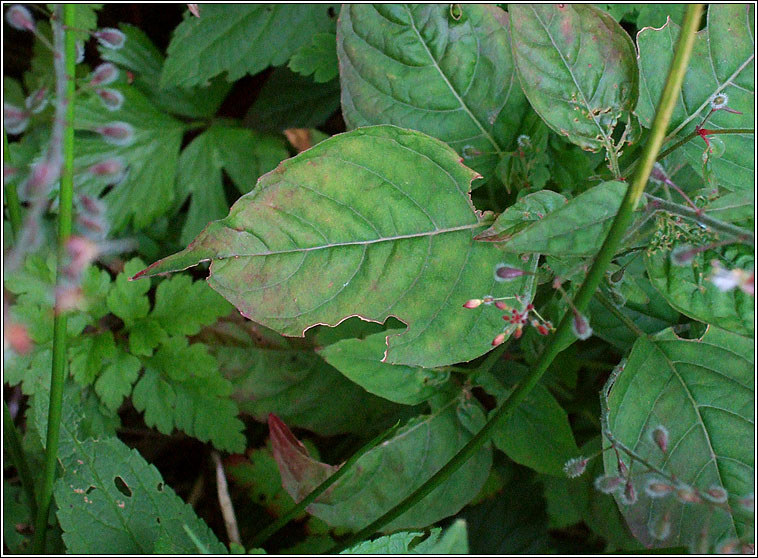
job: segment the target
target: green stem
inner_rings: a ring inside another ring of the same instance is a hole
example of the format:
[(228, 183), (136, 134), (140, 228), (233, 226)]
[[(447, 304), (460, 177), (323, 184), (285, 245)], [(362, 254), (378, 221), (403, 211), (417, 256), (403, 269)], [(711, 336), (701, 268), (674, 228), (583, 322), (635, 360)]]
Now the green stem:
[(303, 512), (307, 506), (313, 502), (330, 487), (350, 470), (355, 463), (367, 452), (375, 447), (380, 443), (394, 434), (399, 427), (399, 423), (377, 436), (364, 445), (355, 453), (333, 474), (325, 480), (302, 500), (292, 507), (282, 516), (255, 535), (250, 544), (250, 548), (258, 548), (275, 533)]
[[(5, 185), (5, 198), (14, 238), (18, 241), (18, 236), (22, 226), (22, 218), (21, 207), (15, 182), (12, 181)], [(7, 133), (3, 128), (4, 141), (3, 150), (6, 163), (11, 164), (11, 157)]]
[(595, 298), (619, 320), (624, 325), (638, 337), (643, 337), (648, 335), (642, 330), (607, 297), (600, 289), (595, 294)]
[[(693, 131), (683, 138), (659, 153), (656, 159), (658, 161), (665, 159), (670, 154), (698, 136), (697, 132)], [(754, 134), (754, 130), (745, 128), (735, 128), (733, 129), (727, 129), (709, 130), (708, 135), (723, 135), (746, 134)], [(637, 160), (630, 164), (623, 172), (622, 176), (627, 176), (634, 170), (635, 170), (639, 160)]]
[[(648, 142), (643, 150), (638, 171), (629, 187), (598, 255), (574, 299), (574, 305), (580, 312), (585, 309), (605, 274), (631, 220), (634, 211), (641, 197), (663, 141), (686, 70), (703, 8), (702, 4), (688, 5), (676, 51), (654, 120)], [(452, 475), (488, 441), (493, 431), (509, 417), (534, 387), (557, 355), (572, 342), (571, 324), (573, 317), (573, 311), (566, 311), (553, 337), (528, 375), (494, 413), (482, 429), (443, 467), (410, 495), (379, 518), (338, 546), (329, 551), (336, 553), (367, 538), (418, 503)]]
[[(56, 73), (58, 84), (56, 88), (59, 105), (64, 112), (63, 137), (63, 167), (61, 173), (58, 224), (58, 259), (56, 285), (60, 280), (66, 244), (71, 234), (72, 224), (74, 137), (73, 123), (75, 84), (74, 80), (76, 55), (75, 35), (60, 28), (60, 15), (61, 9), (57, 6), (56, 11), (59, 17), (52, 21), (57, 52), (63, 54), (63, 72), (57, 69)], [(56, 471), (62, 408), (62, 400), (67, 361), (66, 346), (67, 315), (58, 309), (58, 302), (56, 302), (53, 337), (53, 348), (49, 406), (45, 452), (45, 462), (43, 484), (38, 513), (36, 520), (33, 547), (36, 554), (45, 553), (45, 539)], [(63, 25), (71, 26), (75, 25), (75, 5), (67, 4), (62, 6), (63, 18)]]
[(754, 245), (754, 235), (752, 231), (716, 219), (688, 207), (646, 194), (645, 196), (649, 207), (655, 211), (665, 211), (697, 222), (715, 231), (723, 233)]
[(22, 446), (21, 439), (7, 405), (4, 400), (3, 405), (3, 423), (4, 439), (7, 444), (8, 453), (18, 473), (22, 486), (26, 493), (29, 502), (30, 516), (35, 519), (37, 512), (37, 502), (35, 492), (33, 477), (30, 469)]

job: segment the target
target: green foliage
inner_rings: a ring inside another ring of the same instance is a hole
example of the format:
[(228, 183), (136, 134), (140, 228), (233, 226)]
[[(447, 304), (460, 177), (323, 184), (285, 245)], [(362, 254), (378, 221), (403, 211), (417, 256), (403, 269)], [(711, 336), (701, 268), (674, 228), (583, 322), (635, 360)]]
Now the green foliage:
[(339, 554), (468, 554), (468, 548), (466, 526), (464, 521), (458, 520), (443, 533), (441, 528), (433, 528), (428, 535), (419, 542), (418, 539), (425, 535), (421, 532), (400, 532), (378, 538), (374, 540), (361, 543), (342, 552)]
[(313, 79), (317, 83), (327, 82), (338, 76), (338, 63), (336, 49), (336, 36), (332, 33), (318, 33), (312, 36), (310, 44), (302, 46), (293, 54), (288, 66), (292, 71), (305, 76), (313, 75)]

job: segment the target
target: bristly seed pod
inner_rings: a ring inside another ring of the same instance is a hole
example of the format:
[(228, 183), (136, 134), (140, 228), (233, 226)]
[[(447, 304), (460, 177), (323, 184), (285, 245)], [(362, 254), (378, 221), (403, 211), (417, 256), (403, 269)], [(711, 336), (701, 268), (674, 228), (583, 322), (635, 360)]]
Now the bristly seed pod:
[(669, 436), (667, 429), (662, 425), (657, 425), (651, 432), (651, 438), (653, 442), (657, 445), (664, 454), (667, 452)]
[(621, 501), (626, 505), (634, 505), (637, 500), (637, 493), (631, 480), (627, 480), (626, 484), (623, 491), (620, 496)]
[(576, 337), (581, 340), (585, 340), (592, 336), (592, 330), (586, 317), (579, 313), (579, 312), (575, 310), (573, 311), (572, 330)]
[(25, 107), (33, 114), (37, 114), (43, 110), (48, 105), (47, 90), (48, 89), (43, 87), (34, 92), (25, 99)]
[(686, 504), (693, 503), (701, 503), (702, 500), (698, 493), (696, 489), (688, 485), (681, 485), (676, 491), (676, 496), (678, 500)]
[(498, 264), (495, 269), (495, 280), (499, 282), (509, 281), (515, 279), (529, 273), (523, 270), (502, 264)]
[(95, 131), (101, 134), (104, 140), (114, 145), (123, 146), (131, 144), (134, 138), (134, 132), (133, 128), (130, 124), (123, 122), (114, 122), (104, 126), (95, 128)]
[(113, 111), (119, 110), (122, 106), (124, 102), (124, 97), (122, 93), (115, 89), (106, 88), (104, 89), (97, 89), (96, 93), (101, 99), (104, 105), (108, 110)]
[(644, 488), (647, 495), (652, 498), (660, 498), (672, 493), (675, 487), (666, 481), (656, 476), (652, 476), (647, 479)]
[(602, 493), (609, 494), (619, 491), (624, 485), (624, 479), (618, 476), (610, 475), (605, 475), (595, 478), (594, 485), (595, 489)]
[(727, 502), (728, 498), (728, 494), (726, 490), (722, 487), (718, 485), (712, 485), (706, 490), (702, 492), (702, 496), (706, 499), (714, 503), (719, 504), (723, 504)]
[(125, 35), (120, 30), (113, 28), (103, 28), (94, 33), (94, 36), (102, 46), (112, 49), (119, 49), (123, 47), (126, 39)]
[(116, 66), (111, 63), (104, 63), (97, 66), (93, 72), (89, 84), (93, 87), (98, 87), (103, 85), (107, 85), (114, 82), (118, 77), (119, 72)]
[(3, 102), (3, 124), (8, 134), (16, 135), (20, 134), (27, 128), (29, 120), (29, 113), (18, 107), (7, 102)]
[(28, 9), (20, 5), (17, 4), (10, 6), (6, 13), (6, 19), (9, 25), (14, 28), (21, 31), (34, 31), (35, 27), (34, 19)]
[(575, 478), (581, 476), (585, 472), (589, 459), (581, 456), (575, 458), (569, 459), (564, 465), (563, 470), (566, 475), (570, 478)]

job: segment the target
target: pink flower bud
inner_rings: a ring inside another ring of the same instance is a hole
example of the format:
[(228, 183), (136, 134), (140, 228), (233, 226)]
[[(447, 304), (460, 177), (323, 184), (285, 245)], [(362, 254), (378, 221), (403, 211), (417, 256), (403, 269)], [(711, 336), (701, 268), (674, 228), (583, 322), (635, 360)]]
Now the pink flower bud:
[(586, 317), (576, 311), (573, 312), (572, 330), (574, 334), (577, 338), (581, 340), (585, 340), (592, 336), (592, 330)]
[(589, 459), (580, 456), (580, 457), (569, 459), (564, 465), (563, 470), (566, 475), (570, 478), (575, 478), (581, 476), (585, 472)]
[(34, 19), (28, 9), (23, 6), (17, 4), (10, 6), (6, 13), (6, 19), (10, 26), (18, 30), (25, 31), (34, 31), (35, 27)]
[(3, 124), (6, 130), (10, 134), (17, 135), (23, 132), (27, 128), (29, 120), (29, 113), (18, 107), (7, 102), (4, 102), (3, 107), (3, 115), (4, 119)]
[(90, 86), (94, 87), (98, 87), (103, 85), (107, 85), (113, 82), (117, 79), (119, 72), (115, 65), (111, 63), (103, 63), (96, 67), (92, 74), (90, 81)]
[(104, 126), (96, 128), (95, 131), (101, 134), (104, 140), (114, 145), (125, 146), (131, 144), (134, 138), (134, 132), (133, 128), (130, 124), (123, 122), (114, 122)]
[(604, 475), (596, 478), (594, 484), (595, 489), (606, 494), (610, 494), (619, 490), (624, 484), (624, 479), (618, 476), (608, 475)]
[(635, 488), (631, 481), (627, 480), (626, 484), (623, 491), (620, 496), (621, 501), (626, 505), (634, 505), (637, 501), (637, 493)]
[(24, 194), (27, 199), (32, 199), (46, 194), (50, 186), (58, 179), (60, 171), (60, 165), (46, 160), (37, 163), (32, 166), (29, 176), (24, 186)]
[(120, 30), (113, 28), (104, 28), (94, 33), (94, 36), (103, 47), (113, 49), (119, 49), (123, 47), (126, 39), (125, 35)]
[(47, 88), (42, 87), (30, 95), (25, 100), (25, 106), (32, 114), (36, 114), (42, 111), (48, 105)]
[(505, 302), (501, 301), (495, 301), (494, 303), (495, 307), (501, 310), (507, 310), (510, 308), (509, 307)]
[(713, 485), (703, 492), (703, 497), (708, 500), (716, 504), (723, 504), (727, 502), (728, 498), (728, 494), (726, 490), (722, 487), (718, 485)]
[(669, 437), (667, 429), (662, 425), (657, 425), (651, 432), (651, 438), (654, 443), (658, 446), (663, 453), (667, 453), (668, 441)]
[(67, 276), (73, 278), (78, 278), (86, 267), (97, 258), (100, 252), (97, 244), (85, 237), (81, 236), (71, 236), (66, 243), (66, 249), (70, 260), (64, 271)]
[(124, 97), (122, 93), (115, 89), (110, 89), (97, 89), (96, 93), (101, 99), (104, 105), (108, 110), (113, 111), (119, 110), (122, 106), (124, 102)]
[(676, 491), (676, 496), (678, 500), (684, 503), (701, 503), (702, 501), (696, 489), (690, 486), (686, 485), (681, 485)]
[(492, 346), (496, 346), (500, 345), (505, 341), (506, 335), (505, 333), (501, 333), (495, 337), (492, 342)]
[(672, 492), (675, 488), (670, 483), (655, 476), (647, 479), (644, 488), (647, 495), (651, 498), (659, 498), (664, 497)]
[[(103, 203), (98, 199), (90, 196), (84, 195), (79, 195), (78, 200), (82, 210), (92, 216), (98, 216), (102, 215), (105, 211), (105, 207)], [(102, 162), (106, 163), (107, 161)]]
[(476, 308), (481, 305), (483, 301), (480, 299), (469, 299), (463, 306), (464, 308), (471, 309)]
[(627, 467), (621, 458), (617, 456), (617, 467), (620, 475), (625, 478), (628, 478), (629, 474), (628, 468)]
[(517, 268), (507, 266), (504, 264), (498, 264), (495, 269), (495, 280), (501, 282), (512, 280), (529, 273), (525, 271)]
[[(122, 158), (110, 158), (95, 164), (91, 166), (87, 169), (90, 174), (101, 177), (110, 177), (115, 176), (119, 177), (123, 174), (124, 168), (124, 164)], [(116, 183), (118, 180), (114, 180)]]
[(89, 216), (85, 214), (77, 215), (77, 222), (85, 231), (88, 235), (98, 238), (104, 237), (108, 230), (108, 225), (102, 216)]
[(651, 537), (659, 541), (663, 541), (669, 537), (671, 529), (670, 515), (668, 511), (650, 524), (649, 523), (648, 529)]

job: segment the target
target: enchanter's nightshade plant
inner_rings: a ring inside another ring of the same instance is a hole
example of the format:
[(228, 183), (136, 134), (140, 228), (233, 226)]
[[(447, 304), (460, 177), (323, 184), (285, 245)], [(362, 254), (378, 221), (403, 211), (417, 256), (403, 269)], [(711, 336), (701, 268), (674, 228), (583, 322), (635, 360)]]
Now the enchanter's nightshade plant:
[(191, 4), (160, 8), (136, 5), (134, 24), (120, 23), (109, 5), (7, 6), (8, 31), (34, 38), (28, 71), (4, 74), (5, 206), (14, 238), (4, 246), (5, 436), (8, 457), (5, 541), (13, 552), (129, 553), (322, 552), (389, 553), (639, 552), (644, 548), (750, 553), (754, 543), (754, 5), (727, 5)]

